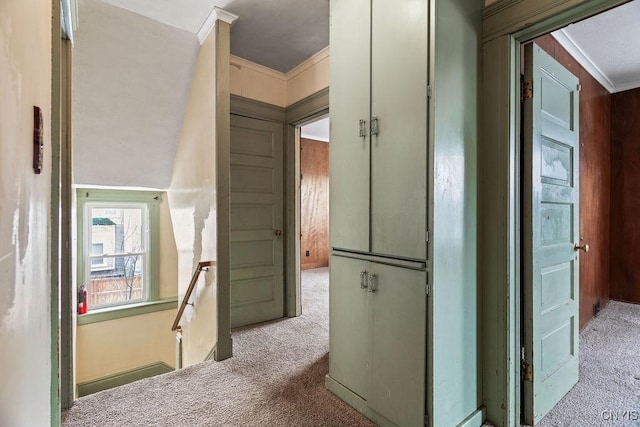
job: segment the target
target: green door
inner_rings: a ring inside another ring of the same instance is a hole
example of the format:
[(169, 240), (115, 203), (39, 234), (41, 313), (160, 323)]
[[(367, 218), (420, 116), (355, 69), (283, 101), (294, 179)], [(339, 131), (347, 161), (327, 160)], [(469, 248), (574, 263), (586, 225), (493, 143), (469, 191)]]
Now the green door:
[(532, 82), (532, 98), (527, 95), (529, 85), (525, 83), (524, 120), (524, 143), (523, 241), (524, 279), (523, 283), (524, 333), (523, 387), (524, 391), (524, 422), (534, 425), (578, 382), (578, 292), (579, 280), (578, 253), (574, 246), (579, 236), (579, 194), (578, 79), (535, 44), (525, 46), (525, 81)]
[(284, 317), (283, 243), (283, 125), (276, 123), (231, 115), (230, 224), (231, 326), (235, 327)]

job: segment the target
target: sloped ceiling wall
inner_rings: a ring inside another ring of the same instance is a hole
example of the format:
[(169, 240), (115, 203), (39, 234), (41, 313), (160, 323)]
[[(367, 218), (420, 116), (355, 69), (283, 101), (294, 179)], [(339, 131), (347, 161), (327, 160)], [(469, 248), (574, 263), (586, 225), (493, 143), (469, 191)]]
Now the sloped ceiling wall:
[(194, 66), (199, 48), (198, 39), (194, 33), (146, 17), (98, 0), (84, 0), (81, 4), (80, 22), (75, 40), (73, 66), (73, 103), (74, 172), (76, 184), (165, 188), (169, 186), (177, 143), (179, 139)]

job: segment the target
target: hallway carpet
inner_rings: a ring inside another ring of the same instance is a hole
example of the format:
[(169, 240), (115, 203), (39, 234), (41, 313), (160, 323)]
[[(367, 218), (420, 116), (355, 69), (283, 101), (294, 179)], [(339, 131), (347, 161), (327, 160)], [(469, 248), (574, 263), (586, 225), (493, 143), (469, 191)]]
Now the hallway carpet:
[(303, 273), (303, 315), (297, 318), (285, 319), (233, 330), (234, 357), (222, 362), (206, 362), (167, 374), (143, 380), (81, 398), (63, 416), (63, 427), (115, 426), (372, 426), (368, 420), (329, 392), (324, 385), (324, 377), (328, 370), (328, 268), (307, 271)]
[(542, 427), (640, 426), (640, 305), (629, 304), (615, 301), (610, 301), (597, 317), (592, 320), (581, 332), (579, 346), (580, 361), (579, 382), (538, 425)]

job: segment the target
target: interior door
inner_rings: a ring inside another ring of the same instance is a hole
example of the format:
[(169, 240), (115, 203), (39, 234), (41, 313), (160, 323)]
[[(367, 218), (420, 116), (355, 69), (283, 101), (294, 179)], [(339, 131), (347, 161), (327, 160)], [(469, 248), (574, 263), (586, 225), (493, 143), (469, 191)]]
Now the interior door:
[(331, 147), (329, 155), (330, 159), (330, 243), (333, 248), (366, 252), (370, 251), (370, 205), (369, 201), (370, 173), (369, 119), (370, 111), (370, 0), (330, 1), (331, 13), (330, 29), (331, 53), (330, 82), (331, 127), (330, 134)]
[(578, 346), (579, 282), (578, 251), (574, 246), (578, 240), (579, 188), (578, 79), (535, 44), (525, 46), (525, 81), (532, 82), (532, 97), (527, 96), (529, 86), (525, 83), (524, 117), (524, 146), (523, 243), (524, 277), (523, 284), (524, 320), (524, 361), (523, 365), (524, 421), (534, 426), (578, 381)]
[(283, 268), (284, 249), (283, 226), (283, 124), (231, 115), (230, 220), (231, 326), (235, 327), (284, 317), (284, 291)]
[(424, 0), (395, 2), (386, 0), (374, 0), (372, 4), (371, 103), (373, 120), (378, 119), (378, 131), (371, 136), (371, 187), (372, 253), (422, 260), (426, 259), (427, 143), (427, 102), (429, 27), (428, 1)]

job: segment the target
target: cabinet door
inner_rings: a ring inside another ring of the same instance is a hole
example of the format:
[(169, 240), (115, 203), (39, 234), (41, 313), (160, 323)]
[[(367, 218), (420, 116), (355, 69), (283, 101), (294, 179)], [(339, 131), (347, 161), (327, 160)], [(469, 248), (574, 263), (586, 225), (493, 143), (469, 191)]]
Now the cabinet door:
[(370, 101), (370, 0), (331, 1), (331, 19), (330, 36), (331, 46), (330, 73), (330, 106), (331, 110), (330, 153), (330, 230), (331, 247), (337, 248), (364, 251), (370, 251), (369, 209), (370, 154), (369, 133), (365, 132), (365, 137), (360, 136), (360, 120), (366, 120), (365, 127), (369, 126)]
[(367, 272), (368, 262), (335, 256), (331, 256), (330, 265), (330, 376), (361, 397), (366, 400), (368, 395), (370, 380), (368, 353), (370, 343), (371, 331), (369, 321), (368, 301), (369, 297), (367, 289), (361, 287), (360, 274)]
[(396, 424), (402, 426), (415, 426), (424, 425), (425, 405), (426, 343), (426, 315), (425, 272), (402, 268), (373, 264), (371, 269), (376, 275), (376, 290), (369, 302), (372, 316), (371, 387), (368, 402), (370, 407)]
[[(428, 17), (428, 2), (424, 0), (393, 2), (385, 0), (372, 0), (372, 90), (371, 94), (372, 116), (378, 118), (379, 134), (371, 136), (372, 163), (371, 194), (372, 252), (381, 254), (418, 259), (426, 259), (426, 250), (427, 152), (427, 125), (428, 103), (427, 95), (429, 22)], [(332, 41), (332, 54), (335, 46)]]

